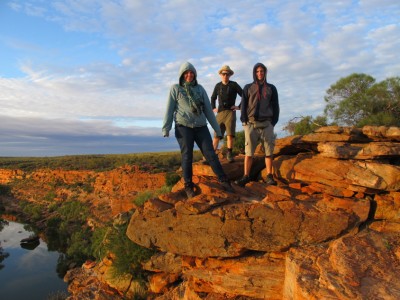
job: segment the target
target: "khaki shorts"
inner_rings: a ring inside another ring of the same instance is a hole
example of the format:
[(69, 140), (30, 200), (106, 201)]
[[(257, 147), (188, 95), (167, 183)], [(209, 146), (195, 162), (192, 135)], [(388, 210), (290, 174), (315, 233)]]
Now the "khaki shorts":
[[(219, 125), (221, 130), (222, 136), (224, 136), (226, 130), (226, 132), (227, 136), (235, 136), (236, 126), (236, 111), (230, 110), (223, 110), (225, 111), (218, 112), (216, 116), (216, 119)], [(216, 135), (214, 132), (214, 137), (216, 137)]]
[[(245, 156), (253, 156), (257, 145), (260, 141), (262, 143), (265, 150), (265, 156), (270, 156), (273, 154), (275, 143), (275, 139), (274, 128), (270, 121), (265, 121), (263, 126), (259, 127), (254, 123), (250, 123), (250, 122), (243, 126), (245, 135)], [(267, 127), (262, 127), (265, 125)]]

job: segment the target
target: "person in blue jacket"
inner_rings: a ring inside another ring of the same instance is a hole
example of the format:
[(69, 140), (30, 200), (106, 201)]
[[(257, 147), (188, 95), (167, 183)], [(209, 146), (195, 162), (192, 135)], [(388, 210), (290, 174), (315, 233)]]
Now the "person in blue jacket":
[(182, 158), (182, 165), (183, 177), (185, 184), (185, 191), (189, 199), (195, 195), (194, 186), (192, 181), (193, 171), (192, 167), (194, 143), (195, 142), (217, 176), (223, 188), (230, 192), (234, 192), (230, 182), (227, 177), (215, 152), (213, 147), (211, 135), (207, 126), (207, 120), (219, 137), (222, 136), (221, 131), (211, 107), (211, 103), (205, 90), (197, 81), (197, 73), (195, 68), (190, 62), (186, 62), (181, 65), (179, 72), (179, 83), (172, 85), (169, 92), (166, 111), (163, 123), (162, 132), (164, 137), (168, 137), (174, 120), (175, 124), (175, 136), (179, 144)]

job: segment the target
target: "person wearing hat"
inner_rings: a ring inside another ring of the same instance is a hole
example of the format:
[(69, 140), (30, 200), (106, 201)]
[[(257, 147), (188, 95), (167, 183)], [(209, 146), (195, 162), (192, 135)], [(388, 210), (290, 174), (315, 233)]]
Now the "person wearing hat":
[[(240, 105), (236, 107), (235, 103), (237, 95), (242, 96), (242, 89), (238, 83), (229, 79), (235, 73), (228, 65), (224, 65), (218, 72), (221, 78), (221, 82), (217, 83), (214, 88), (211, 98), (211, 104), (213, 111), (217, 113), (216, 118), (221, 130), (222, 136), (223, 137), (226, 131), (227, 137), (227, 159), (230, 163), (234, 161), (232, 150), (233, 149), (236, 126), (236, 110), (239, 110)], [(215, 131), (213, 141), (214, 150), (217, 150), (220, 138)], [(218, 107), (216, 107), (216, 101), (218, 97)]]

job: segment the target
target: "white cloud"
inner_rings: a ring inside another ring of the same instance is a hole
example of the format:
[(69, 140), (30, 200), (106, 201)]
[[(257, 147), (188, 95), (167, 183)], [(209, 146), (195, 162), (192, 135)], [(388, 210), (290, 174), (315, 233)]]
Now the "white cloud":
[[(143, 124), (143, 130), (150, 124), (161, 124), (169, 86), (178, 81), (178, 69), (182, 62), (189, 60), (196, 66), (200, 81), (210, 95), (219, 78), (217, 71), (225, 63), (236, 71), (232, 79), (243, 85), (252, 81), (252, 68), (257, 61), (268, 65), (268, 79), (277, 86), (281, 104), (281, 119), (278, 126), (298, 115), (317, 115), (322, 113), (325, 104), (323, 98), (325, 91), (340, 78), (358, 72), (369, 74), (379, 80), (398, 75), (400, 63), (397, 58), (400, 47), (400, 30), (398, 20), (400, 5), (395, 1), (384, 0), (348, 1), (218, 1), (156, 1), (116, 0), (110, 1), (80, 0), (61, 0), (54, 2), (27, 0), (22, 3), (13, 0), (9, 5), (14, 11), (34, 24), (38, 21), (43, 22), (37, 32), (33, 26), (30, 38), (19, 33), (27, 27), (11, 32), (0, 29), (0, 39), (7, 42), (1, 50), (7, 62), (14, 60), (23, 76), (13, 77), (5, 75), (0, 78), (0, 102), (2, 115), (27, 118), (26, 122), (32, 122), (32, 117), (47, 120), (57, 118), (66, 127), (76, 128), (71, 124), (80, 120), (95, 120), (96, 124), (106, 124), (106, 132), (118, 130), (125, 134), (124, 124)], [(59, 29), (56, 36), (42, 37), (50, 33), (44, 30), (55, 26)], [(89, 130), (96, 131), (95, 127), (85, 126)]]

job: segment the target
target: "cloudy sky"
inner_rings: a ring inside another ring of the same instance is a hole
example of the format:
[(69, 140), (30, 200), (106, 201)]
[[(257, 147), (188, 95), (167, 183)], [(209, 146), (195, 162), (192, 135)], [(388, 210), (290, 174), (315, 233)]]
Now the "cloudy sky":
[(149, 152), (179, 150), (174, 137), (161, 138), (161, 129), (169, 87), (178, 80), (178, 69), (182, 62), (189, 61), (196, 67), (199, 81), (210, 95), (219, 78), (217, 71), (224, 64), (228, 64), (236, 73), (231, 79), (243, 86), (252, 81), (252, 69), (255, 63), (262, 62), (269, 68), (268, 80), (278, 88), (282, 116), (276, 128), (279, 138), (286, 135), (282, 128), (292, 117), (321, 115), (325, 106), (324, 97), (326, 90), (339, 79), (354, 73), (367, 73), (379, 81), (400, 74), (400, 2), (396, 0), (311, 1), (305, 0), (289, 1), (279, 0), (251, 1), (168, 0), (150, 1), (128, 0), (26, 0), (22, 1), (0, 0), (0, 156), (54, 156), (76, 154), (95, 154)]

